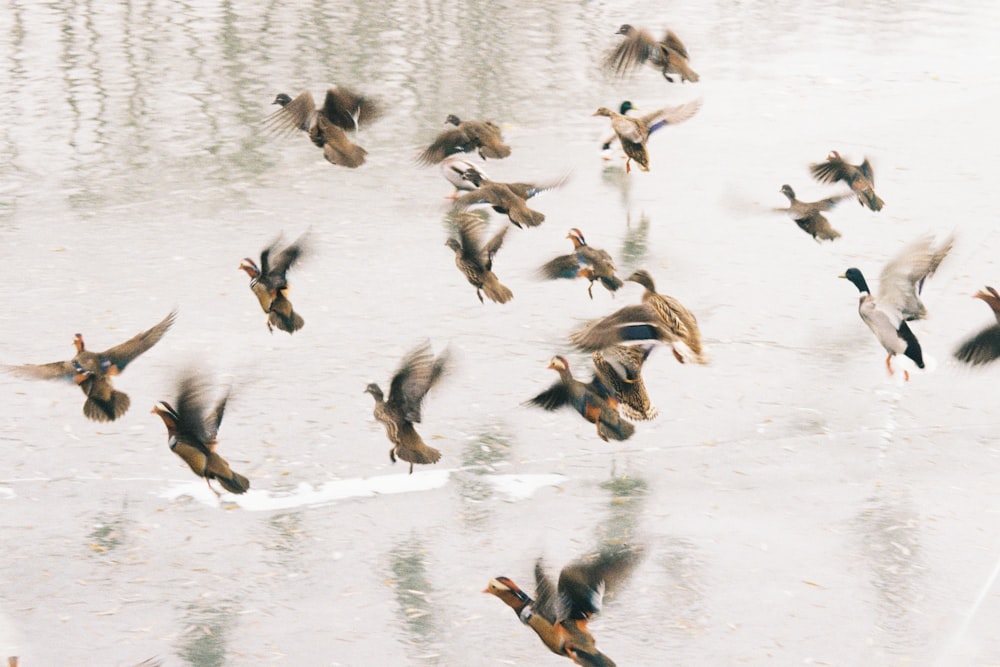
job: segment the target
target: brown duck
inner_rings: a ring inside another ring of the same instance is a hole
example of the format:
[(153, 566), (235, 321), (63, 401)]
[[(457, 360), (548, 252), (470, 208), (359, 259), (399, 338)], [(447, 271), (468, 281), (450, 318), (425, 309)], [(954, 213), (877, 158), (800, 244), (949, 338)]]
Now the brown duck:
[(316, 106), (312, 94), (308, 91), (303, 92), (293, 99), (285, 93), (278, 93), (273, 103), (282, 107), (265, 119), (265, 126), (274, 131), (287, 133), (301, 130), (307, 133), (314, 144), (323, 149), (325, 159), (332, 164), (353, 168), (361, 166), (365, 161), (367, 151), (350, 140), (344, 130), (355, 130), (377, 119), (382, 114), (379, 105), (372, 99), (342, 87), (334, 87), (327, 90), (322, 108)]
[(957, 359), (970, 365), (986, 364), (1000, 358), (1000, 292), (987, 285), (984, 290), (979, 291), (972, 297), (982, 299), (991, 309), (996, 319), (996, 323), (983, 329), (963, 342), (955, 352), (954, 355)]
[(247, 478), (231, 470), (229, 464), (216, 452), (217, 436), (228, 398), (228, 393), (219, 401), (214, 410), (208, 410), (204, 383), (190, 370), (184, 375), (179, 383), (178, 394), (174, 404), (162, 401), (156, 403), (151, 412), (160, 416), (167, 429), (169, 448), (187, 464), (194, 474), (205, 479), (208, 486), (216, 495), (221, 495), (211, 485), (212, 478), (218, 481), (224, 489), (235, 494), (245, 493), (251, 486)]
[(502, 284), (492, 270), (493, 258), (500, 248), (509, 227), (505, 224), (488, 242), (484, 242), (485, 223), (475, 214), (465, 212), (457, 214), (456, 224), (458, 237), (449, 237), (445, 244), (455, 252), (455, 262), (470, 284), (477, 288), (476, 294), (482, 304), (484, 294), (493, 301), (501, 304), (506, 303), (513, 298), (512, 291)]
[(804, 231), (812, 236), (818, 242), (825, 240), (835, 240), (842, 235), (833, 228), (822, 212), (832, 209), (837, 203), (852, 195), (843, 194), (812, 202), (804, 202), (797, 199), (794, 191), (790, 185), (786, 184), (781, 187), (781, 192), (789, 199), (789, 206), (785, 208), (776, 208), (775, 211), (786, 213)]
[(238, 268), (247, 273), (250, 278), (250, 288), (257, 298), (264, 313), (268, 315), (267, 324), (268, 330), (273, 333), (275, 327), (291, 334), (304, 327), (304, 320), (294, 309), (287, 295), (288, 290), (287, 271), (307, 252), (307, 238), (305, 234), (294, 242), (280, 249), (280, 236), (260, 252), (260, 266), (249, 257), (242, 260)]
[(857, 197), (860, 204), (867, 207), (873, 211), (880, 211), (884, 205), (884, 201), (875, 194), (873, 170), (867, 156), (860, 165), (854, 165), (847, 162), (842, 158), (837, 151), (831, 151), (825, 162), (810, 164), (810, 172), (819, 182), (828, 183), (842, 181), (848, 185)]
[(93, 352), (86, 349), (82, 335), (78, 333), (73, 338), (77, 353), (71, 360), (38, 365), (32, 364), (5, 367), (6, 371), (27, 379), (70, 380), (79, 386), (87, 398), (83, 407), (83, 413), (88, 419), (104, 422), (114, 421), (126, 413), (130, 405), (130, 399), (125, 393), (114, 389), (111, 378), (121, 373), (131, 361), (154, 346), (173, 324), (177, 314), (176, 310), (170, 313), (158, 324), (120, 344), (101, 352)]
[(500, 127), (491, 121), (463, 121), (454, 115), (448, 115), (444, 124), (452, 126), (439, 133), (432, 143), (418, 157), (418, 161), (424, 165), (437, 164), (454, 154), (477, 151), (482, 159), (500, 159), (508, 157), (512, 150), (504, 142)]
[(642, 171), (649, 171), (649, 159), (646, 143), (652, 133), (667, 125), (678, 124), (691, 118), (700, 108), (702, 101), (698, 99), (678, 106), (666, 107), (642, 116), (627, 116), (602, 106), (592, 115), (608, 117), (626, 155), (626, 172), (630, 172), (630, 162), (634, 159)]
[(668, 75), (677, 73), (683, 82), (687, 81), (698, 82), (699, 75), (690, 67), (687, 49), (678, 36), (672, 30), (667, 30), (663, 38), (659, 41), (647, 30), (636, 28), (629, 24), (623, 24), (615, 34), (624, 36), (618, 46), (605, 58), (604, 68), (621, 77), (643, 63), (648, 63), (656, 69), (660, 70), (664, 78), (669, 82), (675, 81)]
[(584, 383), (574, 378), (565, 357), (554, 356), (547, 367), (558, 372), (559, 380), (545, 391), (530, 399), (529, 403), (550, 411), (566, 406), (573, 408), (588, 421), (595, 424), (599, 437), (606, 442), (610, 439), (624, 441), (634, 434), (634, 426), (620, 416), (618, 411), (619, 403), (617, 397), (609, 387), (603, 384), (597, 376), (589, 383)]
[(579, 560), (563, 568), (555, 585), (544, 569), (541, 558), (535, 563), (536, 599), (532, 598), (506, 576), (492, 578), (483, 592), (496, 596), (512, 609), (520, 621), (531, 628), (551, 652), (571, 659), (576, 664), (585, 667), (615, 667), (614, 661), (596, 648), (596, 641), (588, 626), (589, 621), (600, 613), (604, 597), (614, 595), (623, 585), (641, 559), (642, 551), (632, 547), (606, 548), (601, 552)]
[(588, 293), (593, 299), (592, 288), (595, 281), (599, 281), (612, 294), (622, 286), (623, 282), (615, 275), (616, 267), (612, 258), (608, 252), (588, 245), (581, 231), (577, 228), (572, 228), (567, 235), (574, 247), (573, 253), (556, 257), (541, 267), (540, 272), (543, 277), (552, 279), (585, 277), (589, 282)]
[(455, 210), (483, 204), (488, 205), (495, 211), (508, 216), (511, 222), (519, 228), (539, 226), (545, 219), (545, 215), (528, 207), (526, 201), (541, 192), (561, 186), (565, 182), (566, 176), (556, 181), (538, 184), (528, 183), (504, 183), (490, 180), (479, 171), (469, 170), (464, 177), (476, 185), (476, 189), (457, 197), (454, 204)]
[(434, 464), (442, 457), (440, 451), (425, 444), (413, 425), (421, 422), (421, 404), (424, 397), (445, 372), (448, 358), (447, 351), (434, 359), (429, 343), (424, 342), (406, 355), (391, 380), (388, 399), (384, 398), (381, 388), (373, 382), (364, 389), (373, 396), (375, 403), (373, 415), (385, 428), (387, 437), (393, 445), (389, 452), (390, 459), (394, 464), (398, 458), (410, 463), (409, 474), (413, 472), (413, 464)]
[(655, 344), (643, 345), (616, 345), (592, 352), (592, 359), (596, 372), (602, 384), (612, 390), (618, 399), (620, 413), (629, 420), (636, 421), (653, 420), (658, 414), (658, 410), (652, 404), (647, 392), (641, 372), (644, 364)]

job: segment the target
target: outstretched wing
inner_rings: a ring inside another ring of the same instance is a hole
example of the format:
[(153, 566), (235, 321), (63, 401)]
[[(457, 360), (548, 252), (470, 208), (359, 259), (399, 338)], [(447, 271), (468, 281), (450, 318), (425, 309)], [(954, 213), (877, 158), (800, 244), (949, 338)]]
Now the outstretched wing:
[(167, 315), (161, 322), (144, 332), (138, 334), (130, 339), (103, 352), (100, 356), (116, 368), (120, 372), (134, 359), (155, 345), (171, 327), (178, 312), (174, 310)]

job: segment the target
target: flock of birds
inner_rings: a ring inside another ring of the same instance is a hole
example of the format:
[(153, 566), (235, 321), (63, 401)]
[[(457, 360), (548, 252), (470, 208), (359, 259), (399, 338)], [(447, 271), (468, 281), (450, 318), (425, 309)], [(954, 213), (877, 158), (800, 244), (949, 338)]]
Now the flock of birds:
[[(627, 305), (570, 333), (569, 340), (576, 349), (592, 353), (593, 375), (589, 383), (575, 378), (565, 356), (553, 356), (548, 366), (559, 376), (551, 386), (525, 402), (544, 409), (572, 408), (595, 427), (600, 439), (624, 441), (634, 435), (636, 422), (652, 420), (658, 415), (642, 381), (642, 366), (656, 345), (667, 345), (679, 363), (709, 364), (695, 315), (675, 298), (656, 291), (653, 275), (641, 269), (622, 279), (609, 252), (590, 246), (579, 228), (567, 232), (573, 249), (538, 268), (540, 278), (587, 280), (590, 299), (596, 282), (612, 294), (630, 280), (645, 287), (641, 303)], [(538, 227), (546, 218), (526, 203), (538, 193), (561, 185), (566, 177), (547, 183), (504, 183), (489, 179), (482, 162), (503, 159), (512, 154), (499, 126), (490, 120), (463, 120), (449, 114), (445, 129), (415, 158), (422, 165), (436, 165), (455, 189), (450, 219), (453, 229), (445, 244), (454, 251), (456, 266), (482, 302), (508, 303), (514, 296), (493, 271), (493, 262), (511, 228)], [(599, 611), (602, 597), (623, 582), (642, 556), (642, 547), (623, 545), (584, 557), (562, 569), (555, 587), (539, 561), (535, 566), (536, 598), (531, 597), (506, 576), (492, 579), (485, 590), (505, 602), (551, 651), (589, 667), (613, 667), (614, 662), (598, 650), (586, 623)], [(886, 367), (893, 374), (892, 358), (901, 353), (921, 369), (925, 366), (920, 345), (908, 323), (927, 316), (920, 290), (953, 248), (953, 237), (938, 244), (928, 235), (906, 246), (881, 271), (877, 294), (873, 295), (861, 271), (853, 266), (842, 275), (860, 290), (859, 314), (887, 352)], [(183, 372), (172, 401), (158, 400), (151, 409), (165, 424), (170, 449), (217, 495), (212, 479), (233, 495), (247, 492), (251, 483), (215, 451), (229, 392), (210, 405), (208, 383), (193, 369)], [(130, 397), (113, 387), (112, 378), (160, 341), (178, 316), (175, 310), (154, 326), (103, 352), (88, 351), (81, 334), (74, 336), (75, 356), (68, 361), (3, 367), (23, 378), (72, 381), (85, 395), (83, 413), (88, 419), (105, 422), (120, 419), (130, 407)], [(340, 86), (328, 90), (320, 107), (308, 91), (293, 98), (281, 92), (274, 101), (280, 108), (264, 120), (265, 127), (279, 133), (305, 132), (330, 163), (351, 169), (363, 166), (367, 152), (348, 135), (380, 117), (378, 101)], [(426, 444), (417, 431), (423, 399), (449, 368), (449, 352), (434, 355), (427, 341), (405, 355), (391, 378), (387, 395), (376, 382), (364, 388), (374, 398), (374, 418), (383, 425), (390, 444), (389, 458), (419, 465), (437, 463), (442, 452)], [(874, 171), (868, 159), (855, 166), (834, 151), (809, 169), (820, 183), (844, 183), (849, 190), (815, 202), (800, 202), (789, 184), (781, 186), (790, 206), (781, 209), (818, 242), (836, 240), (840, 235), (822, 214), (850, 196), (875, 213), (885, 205), (874, 191)], [(266, 327), (293, 334), (306, 324), (288, 298), (288, 273), (309, 250), (308, 233), (288, 245), (278, 239), (260, 251), (259, 260), (244, 258), (237, 267), (250, 277), (250, 288), (266, 317)], [(625, 24), (615, 33), (622, 37), (603, 62), (608, 72), (622, 77), (644, 63), (660, 71), (666, 81), (699, 81), (682, 40), (669, 29), (659, 40), (648, 31)], [(643, 172), (651, 169), (647, 141), (659, 128), (687, 121), (699, 111), (700, 100), (639, 115), (627, 100), (616, 111), (602, 106), (593, 115), (609, 118), (611, 131), (601, 147), (608, 152), (616, 142), (624, 153), (626, 173), (634, 162)], [(969, 364), (985, 364), (1000, 357), (1000, 293), (990, 286), (974, 294), (991, 308), (998, 321), (959, 345), (954, 357)], [(508, 218), (497, 231), (489, 235), (487, 218), (468, 210), (483, 205)]]

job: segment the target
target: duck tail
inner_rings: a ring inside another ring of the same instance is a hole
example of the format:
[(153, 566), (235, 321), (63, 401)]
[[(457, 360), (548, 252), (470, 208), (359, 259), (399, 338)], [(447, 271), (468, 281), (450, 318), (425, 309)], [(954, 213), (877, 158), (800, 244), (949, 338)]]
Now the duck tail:
[(604, 440), (613, 439), (619, 441), (623, 441), (628, 439), (634, 434), (635, 428), (633, 424), (623, 419), (618, 418), (612, 423), (605, 421), (599, 421), (597, 429), (599, 434)]
[(504, 304), (512, 299), (513, 295), (511, 290), (499, 282), (498, 278), (491, 272), (487, 272), (483, 277), (483, 284), (482, 288), (488, 298), (497, 303)]
[(884, 201), (873, 192), (875, 191), (865, 192), (863, 202), (871, 211), (880, 211), (884, 205)]
[(114, 421), (123, 415), (130, 408), (130, 398), (123, 392), (113, 390), (107, 400), (102, 400), (96, 397), (88, 397), (83, 407), (83, 412), (86, 417), (94, 421), (105, 422), (109, 422)]
[(903, 354), (913, 361), (921, 369), (925, 368), (922, 350), (919, 342), (908, 326), (906, 321), (902, 321), (898, 330), (899, 335), (906, 341), (907, 346)]
[(600, 279), (605, 288), (613, 292), (617, 290), (623, 286), (623, 281), (616, 276), (611, 276), (609, 277), (601, 277)]
[(231, 471), (231, 478), (219, 477), (216, 478), (223, 487), (232, 494), (242, 494), (249, 490), (250, 484), (248, 479), (238, 473)]

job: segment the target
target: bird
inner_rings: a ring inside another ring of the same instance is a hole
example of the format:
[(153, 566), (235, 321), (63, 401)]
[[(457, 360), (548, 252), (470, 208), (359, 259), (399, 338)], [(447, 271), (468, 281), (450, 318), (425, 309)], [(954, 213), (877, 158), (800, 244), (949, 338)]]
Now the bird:
[(622, 76), (641, 64), (648, 62), (651, 66), (659, 70), (669, 83), (675, 80), (668, 75), (672, 73), (679, 75), (682, 83), (686, 81), (699, 82), (699, 75), (689, 66), (689, 56), (685, 45), (673, 31), (667, 30), (659, 42), (649, 31), (623, 23), (615, 34), (624, 36), (623, 40), (609, 53), (604, 62), (605, 68), (618, 76)]
[[(615, 155), (612, 151), (612, 145), (617, 144), (620, 148), (620, 143), (617, 135), (611, 127), (608, 131), (601, 139), (601, 152), (604, 159), (609, 160), (613, 159)], [(626, 116), (639, 110), (629, 100), (625, 100), (619, 106), (618, 113), (624, 116)]]
[(476, 287), (476, 295), (483, 304), (483, 293), (494, 302), (502, 304), (510, 301), (513, 297), (511, 290), (502, 284), (492, 270), (493, 258), (500, 248), (509, 227), (505, 224), (488, 242), (484, 242), (485, 223), (476, 214), (461, 212), (456, 215), (457, 238), (453, 236), (448, 238), (445, 244), (455, 252), (455, 261), (458, 268), (465, 276), (469, 283)]
[(5, 366), (4, 370), (22, 378), (49, 380), (69, 380), (78, 385), (86, 397), (82, 412), (88, 419), (101, 422), (115, 421), (127, 412), (131, 402), (127, 394), (114, 389), (111, 378), (121, 373), (129, 363), (154, 346), (172, 326), (178, 313), (175, 309), (157, 324), (122, 343), (99, 353), (86, 350), (82, 334), (76, 333), (73, 340), (77, 353), (71, 360), (41, 364), (27, 364), (16, 366)]
[(265, 127), (275, 132), (286, 133), (302, 130), (307, 133), (314, 144), (323, 149), (325, 159), (332, 164), (356, 169), (365, 162), (367, 151), (350, 140), (344, 130), (355, 130), (374, 121), (382, 115), (381, 105), (371, 98), (342, 87), (333, 87), (327, 90), (322, 107), (316, 107), (312, 94), (306, 90), (293, 99), (286, 93), (276, 94), (273, 104), (281, 105), (279, 109), (265, 119)]
[(308, 252), (307, 232), (292, 243), (282, 248), (280, 235), (260, 252), (260, 266), (250, 257), (243, 258), (238, 268), (250, 277), (250, 288), (258, 300), (263, 311), (268, 316), (267, 327), (272, 334), (274, 327), (292, 334), (304, 326), (304, 320), (294, 309), (287, 295), (289, 287), (286, 274), (291, 267)]
[(605, 596), (611, 597), (621, 588), (641, 560), (642, 549), (629, 545), (605, 547), (599, 552), (577, 560), (563, 568), (555, 585), (546, 573), (542, 559), (536, 560), (534, 571), (536, 584), (536, 598), (532, 598), (505, 575), (490, 580), (483, 592), (496, 596), (511, 608), (521, 622), (532, 628), (547, 648), (554, 653), (571, 659), (576, 664), (585, 667), (615, 667), (614, 661), (597, 649), (595, 640), (587, 622), (600, 613)]
[(789, 206), (785, 208), (775, 208), (774, 211), (787, 213), (790, 218), (804, 231), (809, 234), (818, 242), (825, 240), (833, 241), (842, 235), (833, 228), (822, 212), (831, 209), (851, 194), (841, 194), (813, 202), (804, 202), (797, 199), (794, 191), (789, 184), (783, 184), (780, 191), (789, 199)]
[[(925, 319), (927, 312), (920, 296), (925, 279), (933, 275), (954, 244), (954, 237), (948, 237), (940, 246), (934, 247), (934, 236), (928, 235), (917, 239), (902, 249), (881, 271), (877, 297), (873, 296), (860, 269), (851, 267), (838, 277), (851, 281), (859, 291), (859, 315), (887, 352), (886, 365), (889, 375), (893, 375), (891, 360), (893, 356), (901, 353), (912, 360), (920, 369), (925, 367), (922, 349), (919, 342), (906, 322)], [(908, 381), (910, 373), (904, 369), (904, 379)]]
[(613, 260), (608, 252), (588, 245), (581, 231), (577, 228), (572, 228), (567, 235), (574, 245), (574, 250), (571, 254), (558, 256), (540, 267), (540, 273), (543, 277), (551, 279), (585, 277), (589, 280), (588, 293), (593, 300), (592, 288), (595, 281), (599, 281), (612, 294), (622, 286), (623, 282), (615, 274), (616, 268)]
[(414, 464), (436, 464), (442, 455), (440, 451), (425, 444), (413, 425), (421, 422), (421, 404), (424, 397), (446, 371), (450, 354), (446, 351), (434, 359), (429, 342), (423, 342), (406, 355), (391, 379), (387, 401), (377, 383), (369, 383), (364, 392), (371, 394), (375, 402), (373, 415), (385, 428), (387, 437), (393, 445), (389, 452), (390, 459), (394, 464), (398, 458), (410, 463), (408, 473), (412, 474)]
[(687, 120), (697, 113), (702, 103), (701, 98), (676, 106), (662, 108), (639, 117), (625, 116), (606, 107), (601, 107), (592, 115), (609, 117), (614, 131), (618, 138), (627, 157), (626, 172), (630, 172), (630, 163), (634, 159), (642, 171), (649, 171), (649, 158), (646, 144), (651, 134), (662, 127), (680, 123)]
[(651, 341), (656, 341), (670, 345), (675, 359), (682, 364), (689, 360), (704, 366), (710, 362), (703, 349), (700, 330), (695, 316), (674, 297), (656, 292), (652, 276), (644, 269), (635, 272), (625, 280), (641, 284), (645, 289), (641, 304), (626, 306), (607, 316), (593, 321), (569, 335), (571, 342), (583, 351), (591, 352), (620, 344), (644, 344)]
[(656, 344), (650, 343), (643, 345), (615, 345), (592, 352), (592, 360), (596, 372), (602, 384), (613, 391), (619, 402), (619, 411), (627, 419), (633, 421), (646, 421), (654, 419), (658, 416), (658, 411), (649, 398), (641, 373), (642, 367)]
[(986, 364), (1000, 358), (1000, 295), (994, 287), (986, 286), (984, 290), (979, 291), (972, 296), (983, 300), (991, 309), (998, 323), (986, 327), (963, 342), (954, 353), (955, 358), (970, 365)]
[(485, 171), (476, 164), (457, 154), (445, 158), (440, 164), (440, 170), (445, 179), (455, 187), (455, 191), (446, 197), (453, 200), (462, 192), (469, 192), (474, 190), (478, 187), (477, 183), (489, 178)]
[(612, 390), (601, 382), (597, 376), (589, 383), (583, 383), (572, 376), (568, 362), (565, 357), (557, 355), (551, 358), (548, 368), (557, 371), (559, 379), (547, 389), (528, 401), (528, 403), (550, 411), (565, 406), (572, 407), (589, 422), (595, 424), (598, 436), (605, 441), (610, 439), (625, 441), (634, 434), (634, 425), (622, 418), (618, 410), (619, 402)]
[(830, 151), (825, 162), (810, 164), (810, 171), (814, 178), (823, 183), (833, 183), (837, 181), (842, 181), (848, 185), (857, 197), (860, 204), (867, 207), (873, 211), (880, 211), (883, 207), (885, 202), (874, 193), (874, 179), (872, 167), (867, 156), (860, 165), (854, 165), (845, 161), (837, 151)]
[(528, 208), (526, 201), (543, 191), (559, 187), (567, 180), (566, 176), (554, 181), (537, 184), (529, 183), (504, 183), (490, 180), (481, 173), (472, 170), (465, 172), (465, 177), (476, 185), (476, 189), (459, 196), (455, 200), (453, 209), (458, 210), (481, 204), (486, 204), (492, 207), (494, 211), (508, 216), (511, 222), (520, 229), (524, 226), (534, 227), (540, 225), (545, 219), (544, 214)]
[(500, 127), (492, 121), (467, 120), (463, 121), (453, 114), (446, 116), (445, 124), (453, 126), (441, 131), (427, 148), (420, 153), (417, 159), (419, 163), (426, 165), (436, 164), (456, 153), (478, 152), (482, 159), (503, 159), (510, 155), (511, 149), (504, 141)]
[(218, 432), (229, 396), (228, 391), (210, 412), (207, 405), (205, 382), (194, 369), (188, 369), (182, 375), (178, 383), (177, 395), (173, 404), (166, 401), (157, 401), (150, 412), (159, 415), (166, 426), (169, 448), (186, 463), (194, 474), (205, 479), (207, 486), (218, 496), (222, 495), (210, 484), (214, 478), (226, 490), (234, 494), (244, 494), (251, 486), (247, 478), (231, 469), (227, 461), (216, 452)]

